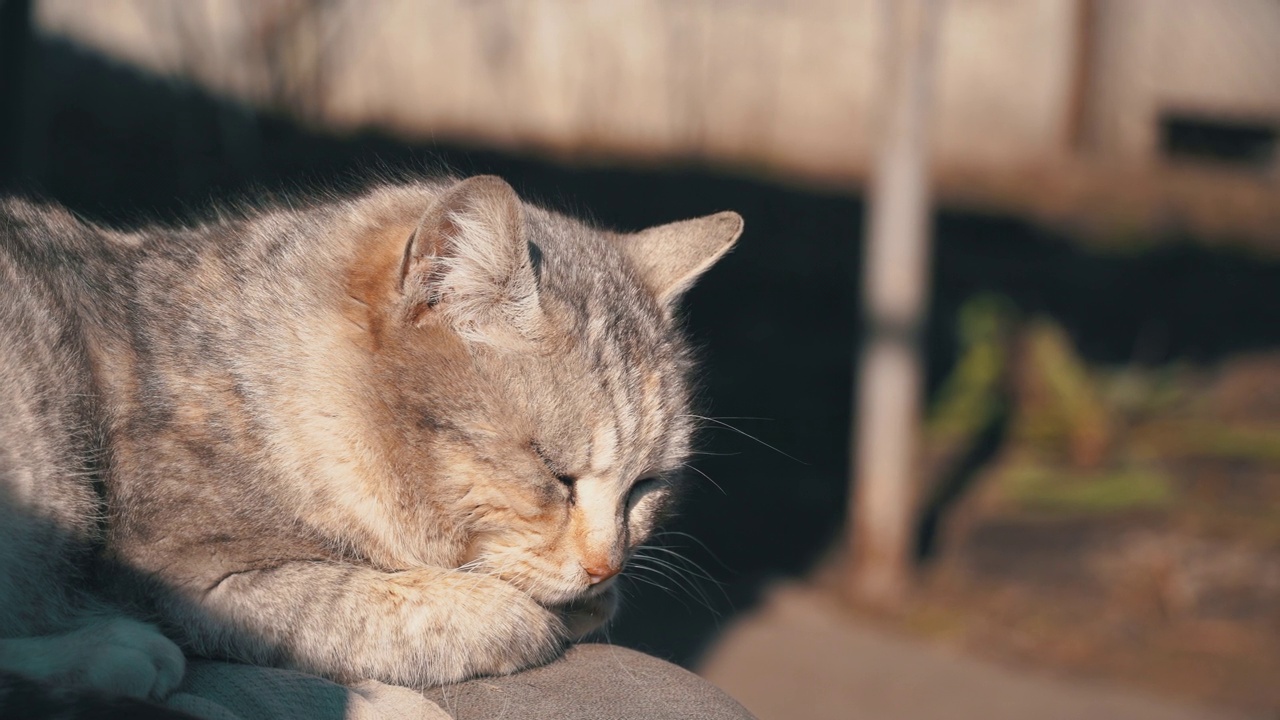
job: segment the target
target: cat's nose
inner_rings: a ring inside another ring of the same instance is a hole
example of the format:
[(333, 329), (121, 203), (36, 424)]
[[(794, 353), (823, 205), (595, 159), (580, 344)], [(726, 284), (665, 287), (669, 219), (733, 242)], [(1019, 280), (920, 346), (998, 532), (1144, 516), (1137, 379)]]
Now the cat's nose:
[(591, 585), (596, 585), (615, 576), (621, 571), (621, 567), (615, 567), (611, 565), (602, 563), (588, 565), (582, 567), (588, 576)]

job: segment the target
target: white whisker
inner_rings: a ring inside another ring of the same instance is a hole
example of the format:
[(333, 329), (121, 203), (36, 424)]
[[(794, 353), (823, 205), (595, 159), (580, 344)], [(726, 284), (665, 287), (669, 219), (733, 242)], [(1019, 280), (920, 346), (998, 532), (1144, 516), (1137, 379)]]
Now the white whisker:
[(754, 436), (730, 424), (719, 419), (692, 414), (686, 414), (679, 417), (687, 417), (709, 422), (733, 431), (758, 443), (765, 447), (774, 451), (785, 457), (803, 465), (809, 465), (809, 463), (805, 462)]
[(724, 495), (728, 494), (725, 490), (708, 475), (701, 470), (687, 463), (682, 463), (682, 466), (694, 471), (706, 479)]

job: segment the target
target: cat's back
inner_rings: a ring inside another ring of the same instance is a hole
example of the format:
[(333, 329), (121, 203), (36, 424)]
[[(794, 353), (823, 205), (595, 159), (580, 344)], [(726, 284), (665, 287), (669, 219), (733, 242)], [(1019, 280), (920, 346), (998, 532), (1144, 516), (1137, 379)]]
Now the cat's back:
[(63, 209), (40, 206), (23, 200), (0, 199), (0, 292), (5, 299), (0, 305), (0, 392), (5, 392), (11, 401), (16, 394), (25, 394), (14, 375), (27, 375), (34, 370), (33, 364), (48, 366), (59, 349), (66, 350), (67, 342), (63, 339), (70, 321), (65, 293), (67, 264), (81, 264), (79, 246), (84, 244), (85, 227)]
[(13, 280), (9, 272), (20, 267), (29, 274), (39, 275), (43, 269), (51, 275), (61, 266), (80, 264), (89, 258), (106, 256), (104, 242), (120, 241), (121, 235), (106, 232), (77, 218), (68, 210), (58, 205), (35, 202), (20, 198), (0, 198), (0, 260), (7, 272), (0, 280), (8, 286)]
[(87, 352), (79, 338), (73, 292), (86, 268), (95, 264), (91, 251), (94, 231), (63, 209), (10, 199), (0, 200), (0, 305), (0, 441), (0, 507), (1, 541), (12, 549), (19, 543), (31, 543), (31, 530), (16, 538), (2, 537), (21, 525), (49, 521), (70, 534), (86, 532), (84, 516), (92, 511), (92, 498), (86, 487), (69, 479), (83, 475), (89, 457), (93, 421), (91, 376)]
[(76, 306), (86, 304), (76, 297), (84, 288), (83, 278), (104, 262), (103, 253), (93, 251), (97, 240), (94, 229), (78, 220), (63, 208), (38, 204), (18, 199), (0, 199), (0, 291), (5, 301), (0, 304), (0, 391), (8, 390), (9, 395), (39, 388), (15, 388), (14, 374), (30, 374), (33, 365), (52, 366), (75, 355), (74, 331)]

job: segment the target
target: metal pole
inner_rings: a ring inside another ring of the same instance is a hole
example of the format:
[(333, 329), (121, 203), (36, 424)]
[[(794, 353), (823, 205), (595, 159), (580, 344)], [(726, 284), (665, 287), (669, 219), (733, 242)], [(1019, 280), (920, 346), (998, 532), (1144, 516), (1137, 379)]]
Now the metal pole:
[(882, 0), (881, 7), (887, 22), (888, 61), (882, 87), (879, 150), (871, 184), (863, 283), (864, 325), (855, 412), (853, 483), (850, 512), (853, 565), (848, 588), (855, 601), (888, 607), (901, 600), (909, 588), (912, 559), (912, 523), (917, 496), (918, 438), (923, 379), (922, 340), (927, 302), (930, 246), (928, 139), (939, 0)]

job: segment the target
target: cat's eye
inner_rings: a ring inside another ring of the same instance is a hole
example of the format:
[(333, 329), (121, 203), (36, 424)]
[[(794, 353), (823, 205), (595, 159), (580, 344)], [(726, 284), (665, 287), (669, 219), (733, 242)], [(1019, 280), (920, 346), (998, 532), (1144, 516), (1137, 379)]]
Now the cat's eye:
[(652, 477), (644, 477), (634, 483), (629, 491), (627, 501), (628, 507), (628, 511), (632, 508), (643, 498), (652, 492), (659, 490), (665, 484), (663, 478), (659, 476)]
[(662, 481), (661, 477), (645, 477), (636, 481), (632, 486), (630, 492), (635, 494), (642, 495), (649, 491), (650, 489), (654, 489), (661, 485)]
[(558, 482), (570, 491), (572, 500), (573, 493), (577, 478), (560, 470), (556, 463), (552, 461), (543, 448), (536, 442), (530, 442), (530, 447), (542, 462), (545, 467), (553, 474)]

